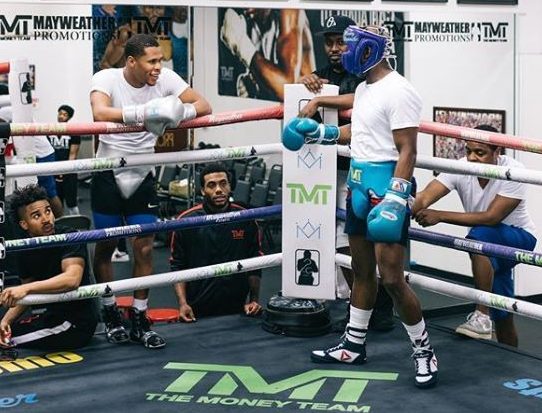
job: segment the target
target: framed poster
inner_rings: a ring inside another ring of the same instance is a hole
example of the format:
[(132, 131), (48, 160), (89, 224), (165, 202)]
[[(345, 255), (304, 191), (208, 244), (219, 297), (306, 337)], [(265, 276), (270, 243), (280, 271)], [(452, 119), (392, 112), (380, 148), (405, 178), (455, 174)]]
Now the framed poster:
[[(505, 133), (505, 110), (479, 109), (453, 108), (447, 107), (433, 107), (433, 120), (436, 122), (472, 128), (482, 125), (488, 125), (493, 127), (501, 133)], [(448, 159), (459, 159), (466, 156), (465, 141), (460, 139), (452, 138), (437, 135), (433, 135), (433, 156)]]

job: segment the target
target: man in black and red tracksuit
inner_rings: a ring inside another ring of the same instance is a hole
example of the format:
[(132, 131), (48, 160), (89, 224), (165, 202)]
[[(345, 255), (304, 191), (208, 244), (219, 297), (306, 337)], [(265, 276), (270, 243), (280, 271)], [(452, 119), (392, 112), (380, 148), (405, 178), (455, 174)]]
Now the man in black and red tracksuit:
[[(174, 233), (171, 243), (170, 267), (172, 271), (195, 268), (263, 255), (260, 243), (260, 231), (255, 221), (243, 221), (182, 230)], [(261, 272), (258, 270), (245, 273), (186, 282), (176, 283), (175, 288), (179, 303), (181, 320), (188, 322), (194, 321), (199, 317), (239, 313), (256, 316), (261, 310), (261, 306), (258, 302)], [(200, 174), (203, 202), (180, 214), (178, 219), (244, 210), (242, 206), (229, 202), (231, 190), (229, 175), (224, 165), (218, 163), (207, 166)]]

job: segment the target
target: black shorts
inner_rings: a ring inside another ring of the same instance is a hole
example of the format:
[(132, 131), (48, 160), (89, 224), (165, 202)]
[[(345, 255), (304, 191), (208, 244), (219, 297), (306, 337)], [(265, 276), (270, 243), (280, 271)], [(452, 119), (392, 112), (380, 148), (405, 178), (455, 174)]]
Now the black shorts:
[(82, 347), (88, 344), (94, 334), (96, 328), (97, 322), (95, 318), (67, 320), (65, 315), (49, 311), (45, 311), (44, 313), (20, 320), (11, 325), (12, 335), (12, 339), (18, 347), (27, 347), (47, 350), (62, 349), (74, 349)]
[(156, 192), (156, 182), (152, 173), (148, 174), (132, 196), (127, 199), (123, 198), (117, 185), (112, 171), (95, 172), (92, 177), (91, 188), (91, 208), (93, 212), (105, 215), (112, 215), (125, 217), (135, 215), (158, 215), (158, 198)]

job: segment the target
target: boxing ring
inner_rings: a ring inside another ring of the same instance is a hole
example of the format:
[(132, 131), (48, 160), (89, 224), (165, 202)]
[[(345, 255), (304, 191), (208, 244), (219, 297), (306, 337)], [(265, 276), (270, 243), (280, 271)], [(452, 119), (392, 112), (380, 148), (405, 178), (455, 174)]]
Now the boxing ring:
[[(428, 329), (439, 359), (439, 386), (428, 391), (415, 390), (412, 383), (412, 363), (408, 361), (411, 351), (405, 332), (399, 327), (388, 333), (369, 332), (368, 363), (362, 366), (312, 364), (309, 359), (310, 350), (325, 347), (337, 338), (337, 333), (308, 339), (273, 335), (262, 330), (260, 319), (240, 316), (201, 319), (196, 323), (159, 324), (152, 327), (167, 337), (167, 347), (153, 352), (140, 345), (113, 345), (97, 334), (90, 345), (80, 350), (50, 353), (21, 349), (17, 360), (0, 362), (0, 407), (12, 408), (16, 411), (48, 412), (52, 411), (67, 412), (79, 407), (89, 411), (179, 412), (285, 411), (334, 411), (373, 412), (398, 410), (409, 411), (537, 411), (542, 404), (542, 358), (492, 342), (466, 339), (428, 321)], [(29, 165), (8, 165), (5, 170), (7, 178), (73, 172), (88, 172), (143, 165), (207, 162), (279, 153), (283, 150), (280, 143), (242, 147), (101, 159), (88, 159)], [(115, 293), (170, 285), (176, 282), (230, 275), (255, 269), (265, 269), (264, 277), (271, 276), (282, 261), (282, 252), (271, 255), (198, 268), (81, 287), (76, 290), (60, 294), (29, 295), (20, 302), (26, 304), (66, 301), (99, 297), (107, 290)], [(104, 229), (26, 239), (6, 240), (6, 253), (68, 243), (86, 243), (100, 240), (281, 215), (281, 204), (234, 213)], [(516, 314), (542, 321), (542, 306), (521, 300), (498, 296), (407, 271), (404, 276), (411, 285), (442, 294), (508, 310)], [(413, 228), (408, 233), (411, 239), (444, 247), (516, 260), (526, 265), (542, 266), (542, 258), (539, 254)], [(416, 166), (420, 168), (542, 184), (542, 173), (536, 171), (505, 169), (440, 160), (419, 156)], [(99, 122), (91, 124), (22, 124), (0, 125), (0, 139), (9, 135), (110, 133), (140, 130), (136, 127)], [(540, 153), (542, 146), (514, 137), (456, 128), (447, 129), (450, 125), (424, 123), (420, 131), (432, 134), (437, 128), (441, 135), (492, 142), (503, 139), (499, 145)], [(187, 122), (179, 127), (198, 127), (264, 119), (283, 119), (282, 106), (264, 110), (235, 112), (206, 116)], [(350, 266), (349, 257), (337, 253), (336, 265)], [(340, 154), (349, 155), (348, 147), (340, 147)], [(345, 211), (337, 210), (339, 220)]]

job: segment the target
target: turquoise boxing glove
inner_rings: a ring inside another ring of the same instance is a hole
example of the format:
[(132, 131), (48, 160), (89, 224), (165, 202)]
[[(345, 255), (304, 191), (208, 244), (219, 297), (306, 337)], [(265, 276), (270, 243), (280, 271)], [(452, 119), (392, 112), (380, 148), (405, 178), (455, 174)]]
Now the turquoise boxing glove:
[(383, 200), (370, 211), (367, 217), (367, 233), (368, 239), (376, 242), (391, 243), (396, 243), (401, 241), (404, 223), (408, 215), (407, 205), (412, 186), (411, 182), (400, 178), (392, 177), (390, 183)]
[(282, 142), (285, 147), (290, 150), (295, 151), (299, 150), (304, 144), (318, 144), (329, 145), (336, 144), (340, 136), (340, 130), (338, 126), (326, 124), (321, 124), (309, 118), (302, 118), (294, 117), (284, 127), (282, 135)]

